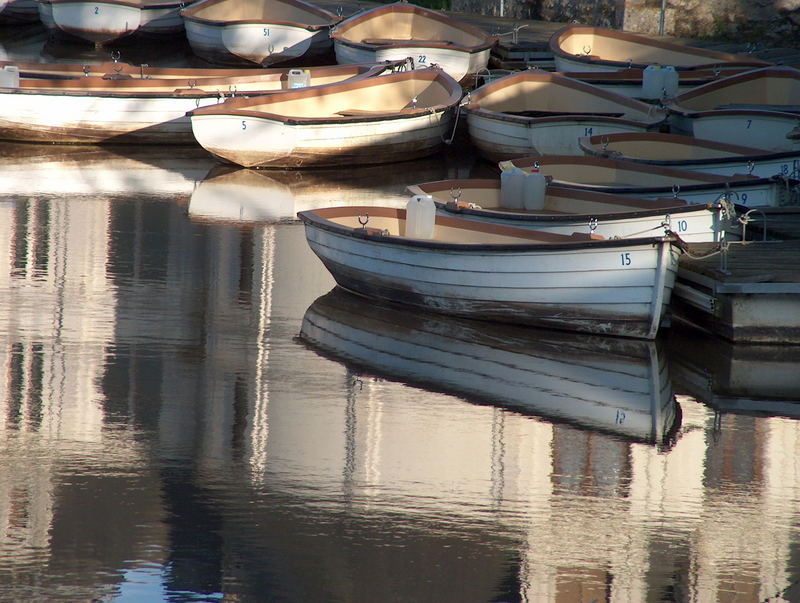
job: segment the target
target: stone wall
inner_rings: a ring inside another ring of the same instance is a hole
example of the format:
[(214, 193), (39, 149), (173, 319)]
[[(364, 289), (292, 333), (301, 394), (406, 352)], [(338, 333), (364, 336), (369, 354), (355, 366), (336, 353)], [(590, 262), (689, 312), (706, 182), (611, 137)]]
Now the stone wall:
[[(764, 47), (800, 48), (800, 0), (665, 0), (663, 16), (663, 34), (673, 36), (700, 39), (711, 39), (738, 44), (751, 44)], [(662, 12), (662, 0), (452, 0), (451, 10), (521, 19), (528, 19), (567, 23), (572, 22), (642, 33), (658, 34), (661, 26)]]

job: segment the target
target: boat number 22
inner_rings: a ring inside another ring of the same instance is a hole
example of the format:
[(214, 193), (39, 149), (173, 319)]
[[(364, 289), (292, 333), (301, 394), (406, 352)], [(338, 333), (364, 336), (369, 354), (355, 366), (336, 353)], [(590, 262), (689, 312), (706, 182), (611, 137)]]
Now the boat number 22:
[(427, 56), (425, 55), (418, 55), (418, 63), (421, 64), (426, 64), (427, 60)]

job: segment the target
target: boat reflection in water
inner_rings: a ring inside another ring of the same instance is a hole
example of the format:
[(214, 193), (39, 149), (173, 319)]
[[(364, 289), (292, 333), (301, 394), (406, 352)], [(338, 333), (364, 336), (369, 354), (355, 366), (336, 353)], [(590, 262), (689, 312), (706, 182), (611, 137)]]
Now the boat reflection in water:
[(440, 175), (447, 172), (446, 162), (434, 158), (403, 163), (388, 168), (384, 166), (364, 166), (357, 170), (339, 169), (277, 170), (248, 169), (221, 163), (211, 168), (192, 194), (189, 205), (189, 216), (194, 219), (214, 221), (253, 222), (276, 222), (296, 220), (296, 212), (340, 205), (383, 205), (391, 207), (405, 207), (409, 199), (406, 187), (419, 174)]
[(350, 365), (355, 373), (362, 371), (390, 380), (398, 380), (427, 389), (455, 394), (476, 402), (491, 404), (617, 435), (640, 442), (666, 444), (680, 425), (680, 408), (673, 395), (666, 357), (659, 342), (582, 335), (465, 320), (415, 312), (363, 299), (337, 287), (311, 304), (303, 319), (300, 337), (319, 353)]
[(161, 198), (179, 196), (187, 198), (215, 161), (201, 149), (183, 149), (177, 154), (171, 149), (155, 147), (151, 149), (85, 146), (0, 143), (0, 159), (4, 168), (0, 172), (0, 191), (7, 196), (18, 195), (28, 197), (37, 195), (80, 196), (120, 195), (131, 194)]
[(800, 418), (800, 346), (738, 344), (694, 330), (674, 327), (668, 340), (670, 367), (676, 388), (719, 411), (737, 413), (782, 416)]

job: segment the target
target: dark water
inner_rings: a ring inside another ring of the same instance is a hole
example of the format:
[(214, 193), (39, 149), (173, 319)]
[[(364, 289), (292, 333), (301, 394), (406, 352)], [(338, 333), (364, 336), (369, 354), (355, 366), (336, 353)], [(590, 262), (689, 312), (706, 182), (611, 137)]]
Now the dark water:
[(464, 147), (423, 161), (357, 170), (274, 172), (223, 169), (199, 149), (103, 149), (0, 144), (0, 597), (0, 601), (756, 601), (796, 601), (800, 595), (800, 349), (735, 346), (691, 332), (672, 331), (654, 344), (453, 320), (379, 306), (341, 293), (309, 250), (294, 212), (325, 205), (373, 202), (405, 204), (407, 183), (486, 172)]

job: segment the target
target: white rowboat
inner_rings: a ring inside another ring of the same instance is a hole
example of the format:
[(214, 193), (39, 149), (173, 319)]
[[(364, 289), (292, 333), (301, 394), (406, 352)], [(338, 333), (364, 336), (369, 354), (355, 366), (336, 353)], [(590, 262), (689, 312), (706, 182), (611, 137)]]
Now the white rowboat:
[(355, 63), (412, 58), (416, 68), (422, 68), (437, 65), (458, 81), (486, 68), (492, 48), (498, 40), (477, 28), (441, 13), (404, 2), (379, 6), (357, 14), (341, 22), (333, 28), (331, 35), (337, 62), (342, 63)]
[(455, 316), (650, 339), (655, 337), (667, 308), (675, 279), (680, 251), (674, 237), (601, 240), (585, 235), (563, 235), (439, 215), (435, 216), (432, 238), (406, 237), (417, 224), (416, 213), (408, 223), (408, 210), (373, 206), (318, 209), (297, 214), (305, 224), (307, 241), (340, 286), (362, 295)]
[(735, 240), (741, 237), (741, 228), (732, 220), (734, 209), (722, 203), (691, 204), (679, 199), (640, 199), (549, 184), (543, 197), (537, 202), (532, 199), (535, 195), (523, 195), (525, 201), (504, 198), (501, 179), (453, 179), (410, 185), (407, 190), (412, 194), (431, 195), (440, 214), (565, 234), (583, 232), (607, 238), (625, 238), (674, 233), (687, 243), (704, 242), (719, 242), (729, 237), (730, 230)]
[(695, 69), (718, 69), (766, 66), (770, 64), (748, 55), (733, 54), (692, 47), (645, 35), (604, 28), (580, 25), (569, 25), (557, 31), (551, 36), (548, 45), (554, 57), (556, 71), (562, 72), (585, 71), (615, 71), (620, 69), (635, 68), (643, 69), (651, 65), (673, 66), (676, 70)]
[(313, 89), (296, 89), (274, 97), (238, 98), (190, 112), (194, 135), (201, 146), (222, 160), (246, 167), (287, 167), (374, 164), (412, 159), (432, 154), (441, 147), (444, 135), (449, 135), (454, 112), (462, 94), (460, 85), (440, 69), (408, 71)]
[(203, 0), (180, 12), (185, 22), (186, 35), (193, 52), (200, 57), (212, 62), (233, 64), (246, 62), (264, 65), (300, 58), (309, 59), (331, 51), (332, 45), (329, 35), (330, 27), (340, 19), (328, 11), (299, 0)]
[(589, 156), (614, 158), (630, 162), (732, 176), (736, 174), (749, 174), (760, 177), (782, 176), (795, 179), (800, 178), (800, 151), (773, 151), (700, 139), (694, 137), (672, 134), (649, 132), (595, 136), (581, 139), (579, 143), (584, 153)]
[(464, 105), (470, 138), (481, 154), (491, 161), (534, 155), (558, 155), (581, 154), (578, 142), (580, 137), (598, 134), (646, 131), (664, 122), (666, 114), (658, 107), (556, 74), (530, 70), (509, 75), (482, 86), (470, 94)]

